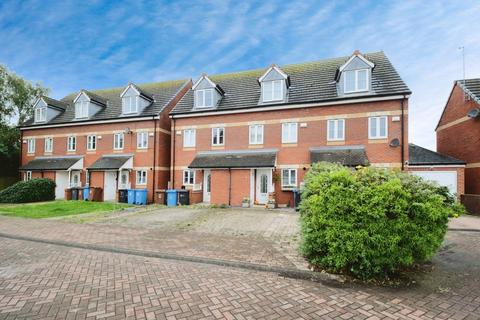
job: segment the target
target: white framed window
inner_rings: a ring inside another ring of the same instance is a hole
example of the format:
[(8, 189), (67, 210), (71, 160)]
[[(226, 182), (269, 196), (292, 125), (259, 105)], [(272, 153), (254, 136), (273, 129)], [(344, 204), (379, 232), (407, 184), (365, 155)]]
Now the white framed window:
[(139, 170), (137, 171), (136, 172), (136, 185), (145, 185), (147, 182), (147, 171), (145, 170)]
[(218, 127), (216, 128), (212, 128), (212, 145), (215, 146), (220, 146), (224, 145), (224, 137), (225, 129), (222, 127)]
[(295, 143), (297, 142), (297, 138), (298, 124), (295, 122), (289, 122), (285, 123), (282, 123), (282, 143)]
[(77, 101), (75, 104), (75, 118), (87, 118), (88, 116), (88, 109), (89, 101)]
[(199, 108), (209, 107), (213, 107), (214, 94), (213, 89), (198, 89), (200, 90), (195, 90), (195, 106)]
[(369, 139), (384, 139), (388, 137), (388, 116), (379, 116), (377, 117), (370, 117), (369, 120)]
[(263, 81), (262, 84), (262, 100), (263, 102), (267, 102), (283, 100), (284, 95), (283, 91), (284, 87), (284, 80), (275, 80), (273, 81)]
[(76, 137), (74, 136), (69, 136), (67, 139), (67, 151), (75, 151), (76, 149)]
[(35, 109), (35, 122), (42, 122), (46, 121), (46, 117), (47, 109), (46, 107), (40, 107)]
[(328, 120), (327, 125), (327, 140), (330, 141), (339, 141), (344, 140), (345, 134), (345, 120), (343, 119), (335, 119), (331, 120)]
[(29, 139), (27, 139), (27, 152), (30, 153), (35, 153), (35, 139), (31, 138)]
[(32, 171), (26, 171), (24, 174), (24, 181), (28, 181), (32, 179)]
[(138, 97), (136, 96), (126, 96), (122, 98), (123, 112), (125, 114), (137, 113), (138, 111)]
[(116, 150), (120, 150), (124, 148), (124, 134), (122, 133), (115, 133), (114, 136), (114, 144), (113, 148)]
[(87, 138), (87, 150), (92, 151), (92, 150), (96, 150), (96, 142), (97, 138), (96, 135), (88, 135)]
[(289, 169), (282, 169), (282, 177), (281, 181), (282, 189), (293, 189), (297, 187), (297, 169), (293, 169), (287, 168)]
[(183, 185), (194, 185), (195, 183), (195, 171), (193, 170), (184, 170), (183, 173)]
[(196, 143), (196, 130), (194, 129), (184, 129), (183, 132), (183, 146), (184, 148), (191, 147), (195, 147)]
[(137, 148), (140, 149), (147, 149), (148, 147), (148, 132), (144, 131), (140, 132), (137, 132)]
[(361, 69), (355, 70), (344, 71), (344, 92), (347, 93), (357, 92), (368, 91), (368, 83), (369, 73), (368, 69)]
[(250, 125), (249, 128), (249, 144), (263, 144), (264, 126), (260, 124), (256, 124), (254, 125)]
[(49, 153), (53, 152), (53, 138), (51, 137), (46, 137), (44, 143), (44, 151), (45, 153)]

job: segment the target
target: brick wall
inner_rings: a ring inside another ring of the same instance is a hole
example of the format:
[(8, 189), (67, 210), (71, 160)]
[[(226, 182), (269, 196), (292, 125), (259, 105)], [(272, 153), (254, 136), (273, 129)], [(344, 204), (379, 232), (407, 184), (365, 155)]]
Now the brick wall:
[(441, 118), (436, 132), (437, 138), (437, 151), (443, 154), (449, 155), (467, 162), (465, 173), (465, 193), (470, 194), (480, 194), (480, 121), (471, 119), (466, 116), (469, 110), (480, 107), (474, 101), (464, 100), (464, 92), (459, 86), (454, 86)]

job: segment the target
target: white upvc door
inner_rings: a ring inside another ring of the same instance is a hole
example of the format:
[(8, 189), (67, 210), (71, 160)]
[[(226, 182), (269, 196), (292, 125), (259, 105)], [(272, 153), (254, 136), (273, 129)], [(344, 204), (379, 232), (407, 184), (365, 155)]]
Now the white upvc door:
[(268, 199), (268, 193), (271, 192), (272, 188), (272, 170), (270, 169), (257, 169), (256, 172), (256, 202), (259, 204), (266, 204)]
[(71, 171), (70, 180), (70, 187), (81, 187), (80, 175), (80, 171)]
[(104, 197), (103, 201), (115, 201), (116, 199), (117, 181), (117, 172), (115, 171), (105, 171), (104, 174), (104, 191), (103, 189)]
[(58, 199), (64, 199), (65, 197), (65, 189), (69, 188), (69, 173), (66, 171), (56, 171), (55, 178), (56, 187), (55, 188), (55, 198)]
[(210, 203), (211, 185), (211, 174), (210, 170), (204, 170), (203, 185), (203, 202), (208, 203)]

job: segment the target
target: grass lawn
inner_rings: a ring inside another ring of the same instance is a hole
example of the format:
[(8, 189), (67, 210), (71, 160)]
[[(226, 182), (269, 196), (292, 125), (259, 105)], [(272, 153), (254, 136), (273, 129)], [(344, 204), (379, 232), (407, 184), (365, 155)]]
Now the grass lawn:
[(103, 202), (79, 201), (60, 201), (26, 204), (0, 205), (0, 215), (13, 216), (29, 218), (44, 218), (57, 217), (89, 213), (100, 212), (117, 211), (131, 206), (126, 204)]

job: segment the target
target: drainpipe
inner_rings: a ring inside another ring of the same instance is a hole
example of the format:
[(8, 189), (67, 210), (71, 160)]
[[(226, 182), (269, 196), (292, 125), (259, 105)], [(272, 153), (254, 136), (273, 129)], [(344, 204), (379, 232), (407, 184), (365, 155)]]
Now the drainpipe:
[(153, 155), (153, 180), (152, 178), (153, 186), (153, 194), (152, 196), (154, 201), (155, 197), (156, 181), (156, 153), (157, 145), (156, 141), (157, 133), (157, 119), (156, 121), (154, 115), (152, 118), (154, 122), (154, 141), (153, 150), (154, 148)]
[(404, 96), (401, 103), (401, 127), (401, 166), (402, 172), (405, 168), (405, 154), (404, 135), (404, 130), (405, 132), (404, 125), (404, 103), (406, 99), (406, 98), (405, 94)]
[[(20, 130), (20, 146), (19, 165), (19, 169), (22, 165), (22, 161), (23, 149), (23, 132), (24, 131)], [(18, 173), (20, 177), (20, 181), (23, 178), (21, 173), (19, 171)]]
[(229, 168), (229, 192), (228, 205), (231, 206), (231, 168)]
[(176, 143), (176, 127), (175, 129), (176, 123), (174, 118), (172, 118), (173, 126), (172, 133), (171, 131), (172, 139), (172, 149), (171, 147), (172, 152), (171, 157), (172, 161), (171, 174), (171, 184), (172, 182), (171, 188), (174, 189), (175, 183), (175, 157), (176, 149), (175, 151)]

